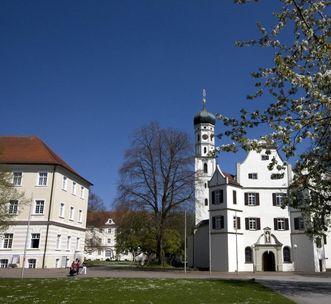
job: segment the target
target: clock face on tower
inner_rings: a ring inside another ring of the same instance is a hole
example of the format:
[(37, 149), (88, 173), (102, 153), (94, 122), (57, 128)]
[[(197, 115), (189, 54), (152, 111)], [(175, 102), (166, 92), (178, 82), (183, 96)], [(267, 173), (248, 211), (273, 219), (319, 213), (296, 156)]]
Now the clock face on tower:
[(202, 137), (205, 141), (206, 140), (208, 139), (208, 135), (207, 134), (203, 134)]

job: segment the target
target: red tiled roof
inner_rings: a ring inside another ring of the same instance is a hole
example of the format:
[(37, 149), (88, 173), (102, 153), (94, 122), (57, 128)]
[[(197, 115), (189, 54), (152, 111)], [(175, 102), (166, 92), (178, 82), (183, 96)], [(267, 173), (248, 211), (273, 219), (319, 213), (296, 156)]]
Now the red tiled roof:
[(107, 226), (105, 223), (106, 223), (108, 219), (112, 219), (114, 223), (110, 225), (116, 225), (118, 224), (125, 213), (126, 212), (118, 211), (88, 211), (87, 216), (87, 227), (97, 227), (99, 228)]
[(38, 164), (53, 165), (57, 165), (61, 166), (71, 172), (80, 177), (87, 182), (92, 185), (91, 183), (80, 175), (63, 160), (46, 145), (42, 140), (37, 137), (33, 136), (0, 136), (0, 164)]
[(230, 184), (236, 186), (242, 187), (241, 186), (236, 180), (236, 176), (230, 174), (225, 172), (222, 173), (228, 178), (229, 185)]

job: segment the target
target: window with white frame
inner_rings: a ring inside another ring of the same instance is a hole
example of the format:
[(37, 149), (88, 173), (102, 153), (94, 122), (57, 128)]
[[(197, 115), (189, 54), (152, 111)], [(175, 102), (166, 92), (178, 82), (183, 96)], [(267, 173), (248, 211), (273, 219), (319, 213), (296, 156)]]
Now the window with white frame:
[(289, 227), (288, 218), (274, 218), (274, 230), (289, 230)]
[(70, 250), (71, 242), (71, 236), (68, 236), (67, 239), (66, 249), (69, 250)]
[(60, 203), (59, 216), (63, 218), (64, 218), (65, 208), (65, 204), (64, 203)]
[(16, 200), (10, 200), (9, 205), (8, 212), (10, 215), (14, 215), (18, 213), (18, 201)]
[(31, 244), (30, 248), (39, 248), (40, 240), (40, 234), (38, 233), (32, 233), (31, 236)]
[(259, 204), (258, 194), (256, 193), (245, 193), (245, 205), (252, 206), (260, 205)]
[(8, 268), (8, 259), (0, 259), (0, 268)]
[(48, 174), (47, 172), (39, 172), (38, 179), (38, 186), (47, 186), (47, 182)]
[(256, 173), (248, 173), (248, 178), (251, 179), (257, 179), (258, 178), (258, 174)]
[(31, 268), (36, 268), (36, 259), (28, 259), (28, 267)]
[(44, 212), (44, 200), (36, 200), (35, 203), (35, 214), (43, 214)]
[(260, 222), (260, 218), (245, 218), (245, 226), (246, 230), (258, 230), (262, 229), (259, 227), (261, 226)]
[(79, 216), (78, 221), (81, 223), (83, 220), (83, 211), (81, 210), (79, 210)]
[(13, 238), (13, 234), (11, 233), (5, 233), (4, 236), (3, 244), (3, 248), (7, 249), (11, 249), (12, 248)]
[(76, 195), (77, 190), (77, 186), (76, 182), (73, 181), (72, 190), (72, 194), (75, 195)]
[(108, 237), (107, 242), (110, 246), (111, 242), (111, 239), (109, 238)]
[(82, 185), (81, 188), (80, 198), (83, 199), (85, 198), (85, 189)]
[(13, 185), (16, 186), (21, 186), (22, 184), (22, 172), (14, 172), (13, 175)]
[(78, 251), (80, 246), (80, 239), (78, 236), (76, 239), (76, 251)]
[(74, 207), (71, 206), (70, 209), (69, 218), (70, 220), (74, 220)]
[(61, 247), (61, 234), (59, 234), (57, 235), (56, 244), (56, 249), (60, 249)]
[(62, 189), (66, 191), (67, 189), (68, 180), (66, 176), (63, 176), (62, 183)]
[(286, 194), (284, 193), (274, 193), (272, 194), (273, 202), (273, 206), (282, 206), (285, 202)]
[(111, 228), (108, 228), (108, 232), (107, 230), (108, 234), (111, 234), (112, 230)]

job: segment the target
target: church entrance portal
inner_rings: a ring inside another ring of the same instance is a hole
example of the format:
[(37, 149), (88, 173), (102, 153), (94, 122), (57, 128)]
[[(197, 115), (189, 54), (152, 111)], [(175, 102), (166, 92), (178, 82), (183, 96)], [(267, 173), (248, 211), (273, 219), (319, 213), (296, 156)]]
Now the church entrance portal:
[(270, 251), (265, 251), (267, 252), (264, 252), (262, 257), (263, 267), (263, 271), (275, 271), (275, 257), (274, 253)]

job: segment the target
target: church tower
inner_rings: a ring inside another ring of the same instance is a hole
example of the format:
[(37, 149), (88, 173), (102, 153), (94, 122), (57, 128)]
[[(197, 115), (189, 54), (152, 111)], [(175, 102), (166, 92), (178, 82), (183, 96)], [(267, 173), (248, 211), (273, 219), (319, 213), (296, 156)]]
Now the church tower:
[(214, 115), (206, 110), (206, 91), (203, 89), (203, 106), (202, 110), (196, 114), (194, 118), (195, 140), (195, 217), (195, 224), (197, 224), (203, 220), (209, 219), (209, 193), (208, 182), (211, 178), (216, 168), (216, 161), (214, 153), (215, 147), (215, 139), (214, 135), (215, 129), (215, 122), (216, 120)]

